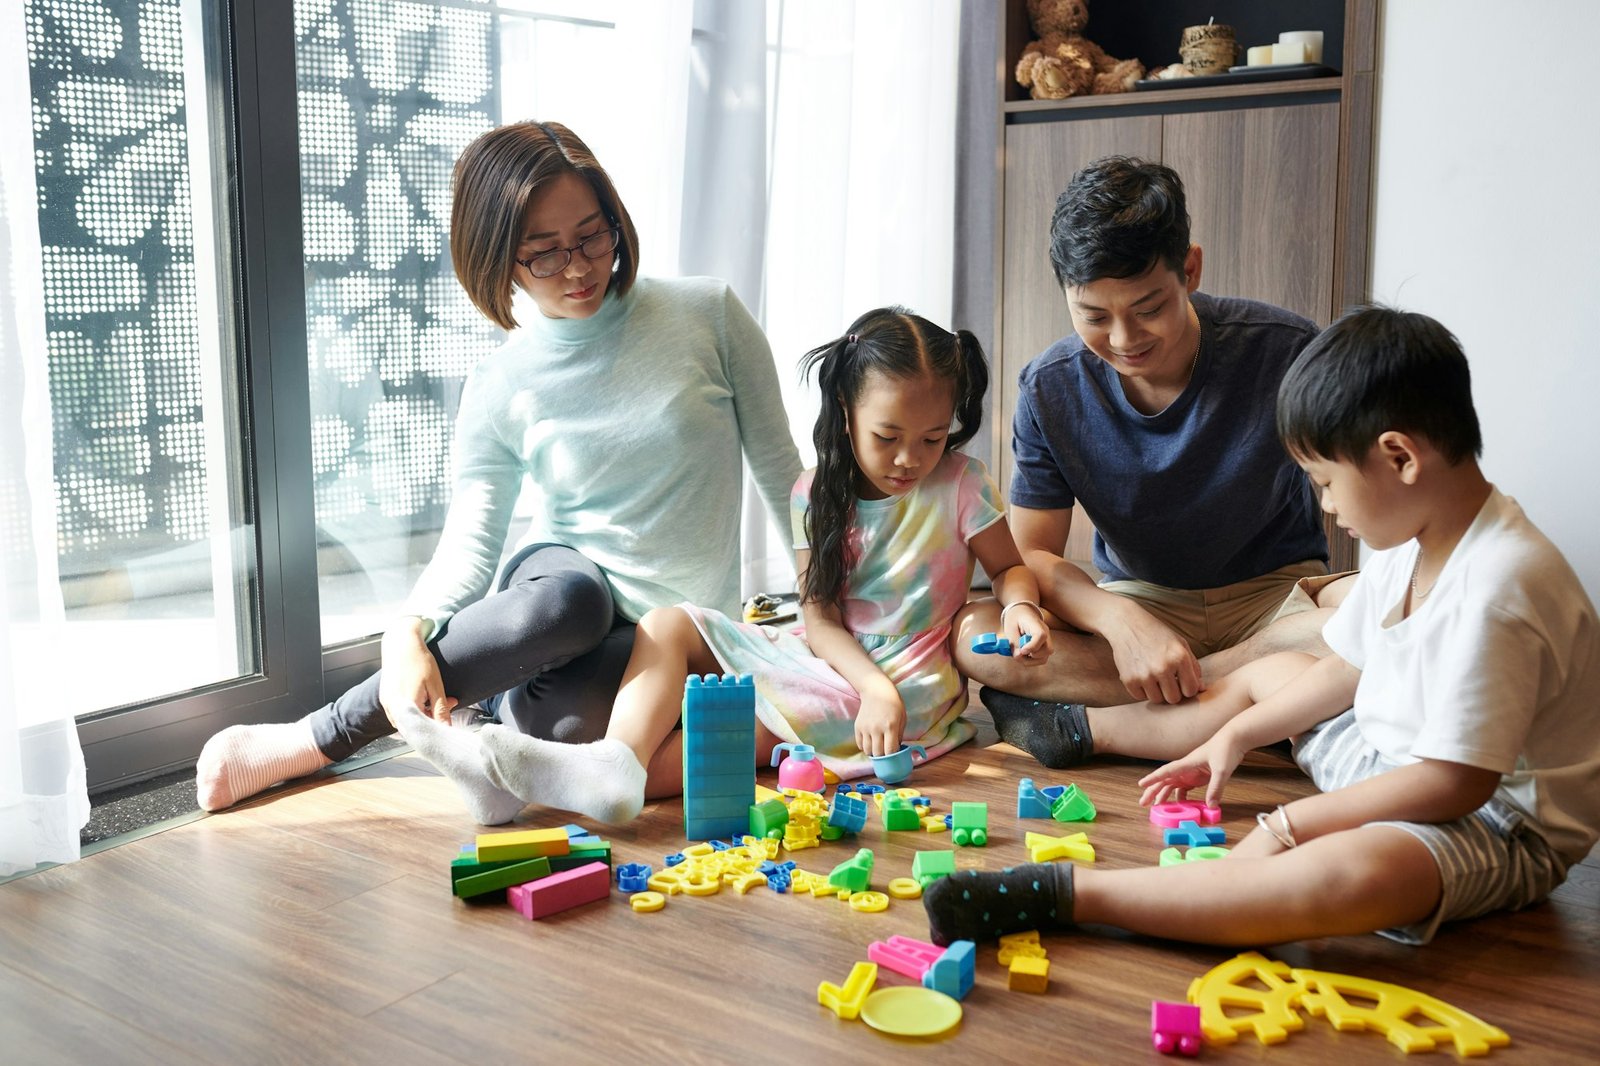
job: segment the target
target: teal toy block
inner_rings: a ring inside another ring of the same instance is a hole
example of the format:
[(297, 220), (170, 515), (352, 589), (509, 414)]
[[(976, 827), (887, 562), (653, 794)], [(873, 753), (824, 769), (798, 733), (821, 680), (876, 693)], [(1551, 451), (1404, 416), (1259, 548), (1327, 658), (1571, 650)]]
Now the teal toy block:
[(779, 799), (770, 799), (758, 804), (751, 804), (748, 809), (748, 826), (750, 835), (763, 838), (770, 837), (781, 838), (789, 816), (788, 807)]
[(1093, 821), (1097, 815), (1096, 809), (1085, 793), (1074, 784), (1069, 784), (1054, 802), (1051, 809), (1051, 817), (1058, 822)]
[(1018, 818), (1026, 818), (1047, 819), (1051, 817), (1051, 804), (1031, 778), (1022, 778), (1018, 786), (1018, 803), (1017, 814)]
[(852, 893), (867, 891), (874, 862), (874, 853), (869, 849), (860, 849), (854, 857), (836, 866), (831, 872), (828, 878), (828, 884), (835, 888), (848, 888)]
[(957, 801), (951, 804), (951, 824), (952, 838), (957, 845), (983, 847), (987, 842), (987, 803), (982, 803)]
[(883, 825), (887, 831), (921, 830), (922, 826), (920, 814), (907, 798), (896, 795), (886, 797), (882, 811)]
[(955, 852), (946, 850), (917, 851), (913, 859), (912, 876), (925, 888), (940, 877), (947, 876), (955, 872)]
[(975, 942), (959, 939), (953, 942), (923, 975), (922, 980), (924, 987), (938, 991), (960, 1001), (975, 985)]
[(712, 675), (687, 677), (682, 704), (685, 832), (692, 839), (738, 838), (749, 828), (750, 808), (755, 796), (755, 688), (752, 676)]

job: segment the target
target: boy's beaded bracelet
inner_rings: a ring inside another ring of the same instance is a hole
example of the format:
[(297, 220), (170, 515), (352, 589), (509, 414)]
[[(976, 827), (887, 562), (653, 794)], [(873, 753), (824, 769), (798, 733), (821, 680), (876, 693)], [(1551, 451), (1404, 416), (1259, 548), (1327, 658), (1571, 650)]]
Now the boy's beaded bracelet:
[(1276, 813), (1280, 815), (1283, 825), (1281, 830), (1273, 827), (1270, 821), (1270, 814), (1266, 812), (1259, 812), (1256, 817), (1258, 825), (1267, 832), (1280, 844), (1286, 848), (1293, 848), (1297, 846), (1287, 812), (1283, 804), (1276, 806)]
[(1037, 603), (1027, 600), (1018, 600), (1008, 604), (1003, 607), (1000, 618), (1000, 624), (1003, 629), (1007, 612), (1014, 607), (1022, 605), (1027, 605), (1033, 607), (1042, 614), (1042, 609)]

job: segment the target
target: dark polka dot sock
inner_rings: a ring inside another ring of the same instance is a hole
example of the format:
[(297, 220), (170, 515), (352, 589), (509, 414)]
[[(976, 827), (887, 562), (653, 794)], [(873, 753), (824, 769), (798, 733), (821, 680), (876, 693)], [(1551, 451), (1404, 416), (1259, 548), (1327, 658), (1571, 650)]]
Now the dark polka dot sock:
[(1035, 700), (985, 687), (980, 690), (980, 699), (992, 716), (999, 734), (1004, 741), (1027, 752), (1048, 768), (1059, 769), (1080, 765), (1093, 757), (1094, 749), (1085, 705)]
[(958, 940), (987, 941), (1009, 933), (1033, 929), (1047, 931), (1071, 925), (1073, 910), (1073, 867), (1071, 863), (1035, 863), (1006, 868), (998, 872), (958, 871), (930, 883), (923, 895), (933, 943), (943, 946)]

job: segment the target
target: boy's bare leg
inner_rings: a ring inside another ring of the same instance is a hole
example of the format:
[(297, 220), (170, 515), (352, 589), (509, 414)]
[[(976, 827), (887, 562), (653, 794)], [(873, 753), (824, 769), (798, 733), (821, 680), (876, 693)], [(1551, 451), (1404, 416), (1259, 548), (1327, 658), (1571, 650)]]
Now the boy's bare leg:
[(924, 897), (934, 942), (944, 944), (957, 939), (984, 940), (1024, 929), (1103, 924), (1142, 934), (1198, 943), (1238, 946), (1280, 943), (1325, 936), (1364, 933), (1421, 921), (1437, 907), (1443, 891), (1438, 868), (1425, 844), (1407, 832), (1391, 826), (1367, 826), (1327, 835), (1290, 850), (1255, 858), (1240, 853), (1221, 860), (1110, 870), (1063, 864), (1029, 864), (998, 872), (963, 871), (933, 883)]

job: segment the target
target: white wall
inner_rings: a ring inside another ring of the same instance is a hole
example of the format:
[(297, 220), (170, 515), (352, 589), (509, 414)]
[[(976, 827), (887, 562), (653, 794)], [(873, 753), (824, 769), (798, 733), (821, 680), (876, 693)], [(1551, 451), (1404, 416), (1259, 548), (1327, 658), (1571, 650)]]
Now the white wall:
[(1376, 155), (1373, 294), (1378, 300), (1434, 316), (1460, 337), (1472, 367), (1475, 401), (1483, 427), (1485, 474), (1518, 502), (1569, 558), (1592, 599), (1600, 603), (1600, 103), (1589, 53), (1600, 44), (1600, 5), (1584, 0), (1536, 0), (1514, 5), (1484, 0), (1387, 0), (1383, 7)]

